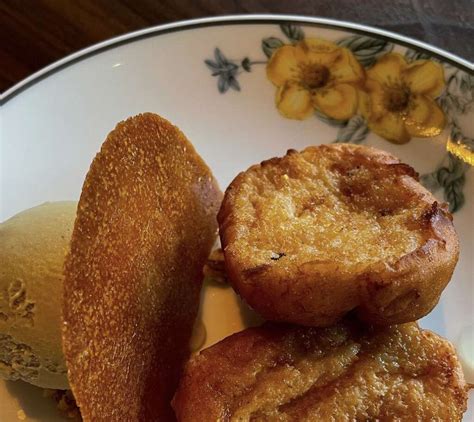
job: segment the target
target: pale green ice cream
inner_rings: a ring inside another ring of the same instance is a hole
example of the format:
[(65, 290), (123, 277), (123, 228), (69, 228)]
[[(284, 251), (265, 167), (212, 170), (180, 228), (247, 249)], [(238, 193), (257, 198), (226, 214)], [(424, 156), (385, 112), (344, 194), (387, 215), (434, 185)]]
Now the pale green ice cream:
[(68, 389), (67, 370), (62, 350), (61, 335), (61, 312), (63, 273), (63, 263), (68, 250), (78, 202), (64, 201), (43, 204), (20, 213), (0, 224), (0, 377), (11, 380), (20, 379), (43, 388)]

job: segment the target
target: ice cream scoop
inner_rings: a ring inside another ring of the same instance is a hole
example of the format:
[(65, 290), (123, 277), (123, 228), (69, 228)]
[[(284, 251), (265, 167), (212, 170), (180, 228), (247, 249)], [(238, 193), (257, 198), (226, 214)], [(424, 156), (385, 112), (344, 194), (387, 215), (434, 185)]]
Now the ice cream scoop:
[(64, 259), (68, 251), (77, 207), (77, 203), (72, 201), (46, 203), (24, 211), (0, 224), (0, 377), (12, 380), (23, 380), (43, 388), (68, 389), (67, 370), (62, 350), (60, 325)]

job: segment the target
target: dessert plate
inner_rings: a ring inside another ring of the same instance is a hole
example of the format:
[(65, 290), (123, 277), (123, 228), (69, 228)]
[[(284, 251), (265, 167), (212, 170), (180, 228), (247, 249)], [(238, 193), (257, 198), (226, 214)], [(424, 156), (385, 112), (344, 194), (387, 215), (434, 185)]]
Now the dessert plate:
[[(145, 111), (157, 112), (181, 128), (211, 168), (224, 189), (238, 172), (259, 161), (285, 153), (287, 149), (332, 142), (364, 143), (392, 152), (419, 171), (422, 182), (442, 201), (448, 201), (461, 242), (461, 255), (452, 280), (434, 311), (421, 321), (421, 325), (446, 337), (454, 343), (462, 359), (468, 381), (474, 382), (474, 255), (474, 173), (472, 169), (474, 144), (474, 77), (472, 64), (447, 52), (399, 35), (361, 25), (324, 19), (292, 16), (248, 15), (194, 20), (146, 29), (110, 40), (72, 55), (31, 76), (2, 95), (1, 125), (1, 184), (0, 221), (18, 212), (46, 201), (78, 199), (83, 181), (91, 161), (109, 131), (123, 118)], [(206, 282), (202, 303), (201, 317), (206, 329), (206, 346), (259, 320), (239, 300), (230, 287)], [(0, 381), (0, 420), (57, 421), (65, 419), (40, 389), (21, 382)], [(471, 392), (470, 412), (466, 413), (465, 420), (472, 420), (473, 397)], [(333, 56), (342, 54), (343, 60), (334, 61)]]

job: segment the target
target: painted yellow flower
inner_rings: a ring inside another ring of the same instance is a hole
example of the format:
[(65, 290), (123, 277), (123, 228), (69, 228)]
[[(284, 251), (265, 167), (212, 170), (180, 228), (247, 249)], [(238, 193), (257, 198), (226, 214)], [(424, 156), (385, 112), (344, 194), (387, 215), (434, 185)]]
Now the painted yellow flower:
[(413, 137), (430, 137), (438, 135), (444, 128), (446, 120), (443, 112), (434, 100), (439, 96), (445, 87), (443, 67), (438, 63), (428, 60), (418, 60), (408, 64), (402, 55), (395, 53), (389, 53), (380, 58), (375, 65), (366, 71), (366, 86), (368, 97), (362, 109), (371, 130), (389, 141), (400, 144), (408, 142)]
[(329, 117), (340, 120), (347, 120), (357, 112), (359, 100), (359, 87), (364, 79), (364, 70), (350, 50), (341, 47), (331, 42), (320, 39), (307, 38), (294, 45), (286, 45), (279, 48), (274, 52), (267, 65), (267, 77), (277, 87), (276, 100), (276, 105), (281, 114), (288, 118), (295, 119), (304, 119), (308, 117), (316, 110)]

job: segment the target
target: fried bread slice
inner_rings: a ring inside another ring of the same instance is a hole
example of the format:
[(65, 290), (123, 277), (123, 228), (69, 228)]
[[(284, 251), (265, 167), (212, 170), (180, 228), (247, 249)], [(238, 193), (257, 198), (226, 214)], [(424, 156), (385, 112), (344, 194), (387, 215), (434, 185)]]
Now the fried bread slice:
[(460, 421), (467, 405), (468, 389), (453, 347), (449, 342), (431, 332), (420, 329), (416, 323), (408, 323), (397, 326), (372, 328), (355, 321), (343, 321), (334, 326), (326, 328), (307, 327), (273, 323), (267, 323), (261, 327), (248, 329), (227, 338), (196, 355), (188, 362), (173, 402), (178, 422), (251, 421), (293, 422), (318, 421), (420, 421), (425, 420)]
[(356, 308), (360, 317), (369, 323), (390, 324), (413, 321), (425, 315), (434, 307), (451, 276), (458, 258), (459, 246), (451, 215), (418, 181), (418, 176), (412, 168), (386, 152), (371, 147), (346, 144), (333, 144), (307, 148), (301, 152), (290, 150), (284, 157), (267, 160), (239, 174), (228, 187), (218, 217), (221, 239), (228, 275), (234, 288), (248, 303), (266, 319), (315, 326), (331, 325), (349, 311)]

